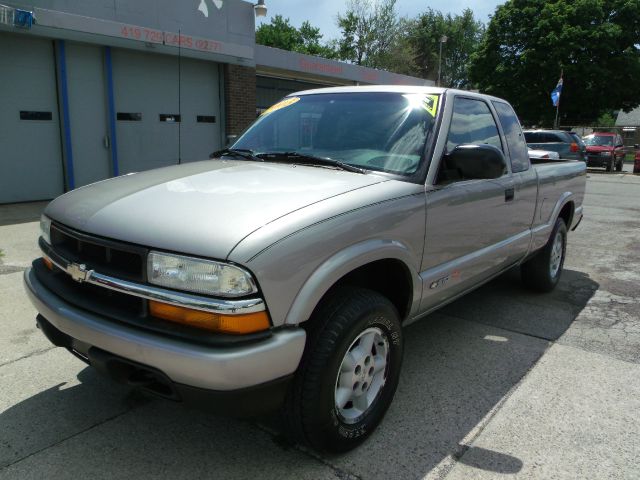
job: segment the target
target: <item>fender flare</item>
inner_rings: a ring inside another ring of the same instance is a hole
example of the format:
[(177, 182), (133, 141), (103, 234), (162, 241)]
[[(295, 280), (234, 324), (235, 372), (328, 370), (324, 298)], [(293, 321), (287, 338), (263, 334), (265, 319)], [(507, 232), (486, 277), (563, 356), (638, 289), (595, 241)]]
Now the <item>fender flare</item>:
[(392, 240), (372, 239), (352, 245), (334, 254), (317, 267), (307, 279), (295, 298), (285, 318), (284, 325), (296, 325), (308, 320), (322, 298), (335, 283), (349, 273), (360, 267), (379, 260), (399, 260), (406, 266), (410, 274), (412, 285), (412, 300), (408, 317), (411, 317), (420, 302), (422, 290), (422, 285), (418, 273), (420, 261), (414, 253), (402, 242)]
[(562, 209), (569, 203), (573, 202), (574, 205), (571, 213), (571, 217), (566, 229), (570, 230), (571, 226), (575, 212), (575, 208), (574, 194), (571, 192), (564, 192), (560, 197), (555, 206), (552, 212), (550, 217), (551, 221), (550, 225), (553, 226), (557, 220)]

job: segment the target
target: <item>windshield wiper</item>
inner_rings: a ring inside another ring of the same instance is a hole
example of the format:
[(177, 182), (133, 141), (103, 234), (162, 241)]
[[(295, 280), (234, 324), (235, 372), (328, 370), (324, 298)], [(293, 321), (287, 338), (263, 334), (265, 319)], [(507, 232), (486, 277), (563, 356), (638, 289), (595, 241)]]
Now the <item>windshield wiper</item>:
[(223, 156), (234, 156), (243, 158), (248, 160), (257, 161), (263, 162), (264, 160), (255, 155), (253, 151), (249, 149), (236, 149), (227, 148), (214, 152), (208, 157), (212, 159), (217, 158)]
[(334, 167), (351, 172), (364, 174), (367, 170), (327, 157), (321, 157), (292, 151), (290, 152), (269, 152), (256, 154), (259, 158), (268, 161), (290, 161), (293, 163), (297, 163), (307, 165), (313, 165)]

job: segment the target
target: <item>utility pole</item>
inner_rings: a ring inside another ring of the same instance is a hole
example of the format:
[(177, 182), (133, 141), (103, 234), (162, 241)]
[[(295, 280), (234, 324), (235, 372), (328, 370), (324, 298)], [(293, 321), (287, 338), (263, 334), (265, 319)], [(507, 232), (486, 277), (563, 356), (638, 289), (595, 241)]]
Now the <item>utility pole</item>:
[(440, 39), (439, 46), (439, 58), (438, 75), (438, 79), (437, 86), (441, 87), (441, 73), (442, 57), (442, 53), (443, 43), (447, 42), (448, 38), (446, 35), (442, 35)]

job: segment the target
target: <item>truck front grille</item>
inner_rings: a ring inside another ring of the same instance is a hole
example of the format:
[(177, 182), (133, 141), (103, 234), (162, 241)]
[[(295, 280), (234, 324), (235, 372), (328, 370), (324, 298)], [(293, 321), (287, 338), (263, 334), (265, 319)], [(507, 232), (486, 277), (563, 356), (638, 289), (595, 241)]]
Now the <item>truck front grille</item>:
[(119, 278), (142, 282), (146, 281), (146, 261), (147, 249), (123, 243), (86, 235), (52, 223), (50, 236), (53, 249), (66, 259), (75, 263), (85, 264), (90, 269)]
[[(183, 325), (153, 317), (148, 313), (148, 300), (87, 283), (76, 282), (69, 274), (55, 267), (51, 270), (45, 266), (43, 259), (38, 259), (33, 262), (33, 269), (36, 276), (46, 288), (73, 306), (95, 314), (106, 320), (120, 323), (154, 333), (195, 343), (225, 347), (259, 341), (271, 336), (271, 330), (245, 335), (221, 334)], [(143, 247), (86, 234), (72, 230), (60, 224), (52, 224), (50, 229), (51, 249), (67, 261), (85, 265), (87, 269), (106, 275), (142, 284), (147, 284), (146, 265), (148, 249)]]
[(65, 273), (57, 269), (52, 272), (47, 269), (41, 261), (36, 261), (34, 265), (34, 270), (38, 278), (48, 289), (74, 306), (112, 319), (129, 323), (141, 323), (147, 312), (146, 300), (141, 298), (117, 292), (86, 283), (78, 283)]

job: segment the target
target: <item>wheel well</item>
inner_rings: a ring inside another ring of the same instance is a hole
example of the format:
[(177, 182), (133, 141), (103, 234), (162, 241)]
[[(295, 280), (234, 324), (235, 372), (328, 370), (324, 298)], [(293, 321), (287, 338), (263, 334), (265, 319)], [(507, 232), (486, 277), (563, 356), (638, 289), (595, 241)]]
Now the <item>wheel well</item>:
[(394, 305), (398, 311), (401, 320), (405, 319), (409, 312), (412, 299), (413, 287), (410, 274), (408, 269), (402, 261), (394, 259), (384, 259), (367, 264), (356, 269), (345, 275), (333, 285), (325, 295), (323, 299), (342, 286), (347, 285), (357, 286), (370, 289), (381, 294), (390, 300)]
[(563, 206), (559, 214), (559, 218), (563, 219), (568, 230), (570, 229), (572, 220), (574, 213), (574, 206), (573, 202), (569, 202)]

